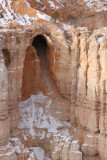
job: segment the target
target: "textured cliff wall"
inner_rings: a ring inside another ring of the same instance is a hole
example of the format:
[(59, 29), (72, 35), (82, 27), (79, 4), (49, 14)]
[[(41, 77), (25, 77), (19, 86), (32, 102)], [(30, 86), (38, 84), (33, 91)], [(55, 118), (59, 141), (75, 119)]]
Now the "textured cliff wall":
[[(0, 84), (0, 160), (30, 160), (28, 159), (35, 160), (35, 155), (38, 160), (50, 160), (49, 157), (53, 160), (107, 160), (107, 131), (106, 118), (107, 84), (106, 86), (107, 77), (106, 73), (107, 67), (107, 27), (92, 31), (83, 27), (76, 27), (61, 22), (54, 24), (51, 20), (49, 23), (50, 17), (40, 12), (25, 5), (25, 0), (18, 1), (9, 2), (11, 1), (1, 1), (0, 4), (4, 17), (0, 19)], [(59, 8), (60, 15), (67, 10), (68, 12), (61, 17), (65, 20), (71, 18), (74, 25), (75, 17), (79, 26), (84, 26), (84, 25), (79, 22), (80, 19), (85, 21), (85, 26), (89, 23), (94, 21), (91, 27), (93, 28), (101, 26), (103, 19), (105, 26), (105, 21), (103, 18), (99, 25), (98, 17), (106, 13), (106, 3), (99, 1), (91, 4), (87, 1), (79, 3), (81, 1), (72, 1), (71, 7), (69, 7), (71, 1), (68, 2), (69, 6), (64, 2), (53, 1)], [(37, 158), (37, 150), (42, 157)], [(86, 6), (84, 12), (80, 7)], [(101, 13), (95, 14), (98, 9)], [(44, 2), (45, 7), (49, 4)], [(86, 11), (88, 12), (85, 16), (83, 16)], [(32, 6), (32, 1), (28, 1)], [(47, 9), (46, 13), (51, 13)], [(62, 9), (64, 4), (65, 10)], [(87, 11), (87, 7), (91, 8)], [(69, 14), (72, 9), (71, 16)], [(34, 5), (37, 5), (36, 0)], [(92, 19), (89, 21), (91, 15)]]
[[(107, 52), (106, 29), (101, 29), (92, 33), (91, 33), (85, 28), (75, 28), (69, 25), (62, 25), (57, 28), (57, 26), (51, 23), (44, 23), (39, 28), (34, 30), (18, 31), (8, 31), (10, 32), (1, 31), (1, 43), (0, 74), (0, 106), (1, 112), (0, 121), (1, 125), (0, 130), (0, 135), (1, 139), (0, 143), (2, 146), (7, 144), (9, 140), (9, 130), (12, 137), (19, 137), (23, 137), (21, 133), (24, 130), (20, 128), (20, 131), (17, 127), (19, 123), (20, 119), (19, 108), (19, 103), (21, 99), (23, 91), (21, 90), (27, 87), (29, 79), (25, 78), (34, 78), (35, 84), (31, 83), (33, 89), (36, 83), (36, 91), (41, 91), (47, 94), (46, 88), (45, 84), (42, 84), (41, 69), (39, 60), (35, 51), (31, 46), (34, 39), (37, 35), (41, 35), (45, 37), (48, 46), (47, 48), (46, 57), (49, 68), (56, 85), (62, 97), (67, 98), (63, 102), (63, 112), (57, 116), (52, 110), (48, 112), (54, 115), (54, 117), (58, 117), (61, 121), (66, 120), (71, 122), (70, 133), (73, 137), (69, 142), (69, 148), (66, 143), (62, 144), (65, 149), (62, 150), (62, 155), (59, 155), (63, 158), (63, 154), (65, 155), (69, 152), (70, 160), (74, 157), (79, 160), (82, 158), (80, 154), (83, 154), (83, 159), (91, 158), (89, 160), (96, 159), (107, 160), (106, 147), (106, 129), (107, 131), (106, 122), (106, 79), (107, 81), (106, 72), (106, 54)], [(54, 147), (59, 147), (57, 143), (53, 140), (52, 151), (52, 158), (55, 159), (59, 156)], [(28, 64), (34, 64), (34, 68), (35, 74), (31, 68), (31, 73), (29, 67), (24, 69), (26, 62), (26, 57), (31, 60)], [(21, 139), (26, 146), (33, 145), (30, 137), (27, 142), (22, 138)], [(34, 53), (36, 57), (32, 63), (32, 57), (28, 57), (30, 52)], [(48, 141), (45, 139), (42, 141), (38, 141), (38, 145)], [(34, 92), (31, 88), (29, 92), (27, 91), (28, 94), (34, 94)], [(81, 151), (80, 153), (79, 149), (79, 143), (72, 140), (79, 140)], [(65, 116), (65, 109), (68, 105), (68, 109)], [(44, 146), (47, 151), (50, 150), (45, 146)], [(59, 138), (59, 144), (61, 143), (60, 136)], [(58, 106), (57, 102), (56, 104), (51, 104)], [(26, 75), (28, 72), (28, 70), (30, 74)], [(67, 112), (70, 112), (69, 116)], [(22, 87), (24, 84), (24, 88)], [(71, 145), (71, 149), (69, 149)], [(14, 153), (15, 156), (15, 150)]]

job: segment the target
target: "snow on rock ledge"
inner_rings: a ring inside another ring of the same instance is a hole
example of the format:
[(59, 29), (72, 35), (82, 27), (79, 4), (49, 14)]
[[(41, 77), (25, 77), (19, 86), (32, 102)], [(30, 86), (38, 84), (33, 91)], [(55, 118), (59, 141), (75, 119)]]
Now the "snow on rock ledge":
[[(32, 21), (33, 22), (37, 20), (40, 19), (48, 21), (52, 18), (51, 17), (45, 14), (35, 10), (35, 14), (34, 15), (36, 16), (32, 16), (32, 17), (27, 14), (27, 13), (23, 15), (22, 15), (19, 13), (18, 13), (12, 9), (11, 4), (12, 3), (8, 0), (1, 0), (0, 2), (1, 8), (0, 12), (2, 15), (2, 17), (0, 19), (0, 27), (2, 28), (7, 26), (9, 27), (14, 26), (16, 29), (17, 25), (22, 26), (27, 26), (25, 27), (32, 25)], [(28, 2), (26, 0), (26, 2), (28, 6)]]

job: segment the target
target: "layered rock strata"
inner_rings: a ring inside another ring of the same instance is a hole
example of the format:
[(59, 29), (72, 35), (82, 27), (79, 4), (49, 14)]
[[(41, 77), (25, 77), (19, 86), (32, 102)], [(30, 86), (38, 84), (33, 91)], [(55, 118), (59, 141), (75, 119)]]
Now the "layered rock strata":
[[(29, 29), (16, 31), (17, 30), (9, 30), (11, 31), (1, 30), (0, 33), (0, 100), (0, 145), (5, 149), (9, 142), (9, 133), (13, 137), (20, 137), (21, 133), (24, 129), (17, 128), (20, 120), (19, 107), (19, 103), (22, 99), (24, 93), (24, 99), (28, 98), (32, 94), (36, 93), (40, 91), (47, 95), (52, 90), (46, 91), (47, 88), (42, 79), (42, 70), (40, 64), (40, 60), (32, 44), (34, 39), (38, 35), (42, 35), (45, 39), (47, 44), (46, 57), (47, 62), (50, 72), (58, 90), (61, 98), (64, 100), (62, 107), (63, 111), (58, 117), (51, 109), (48, 114), (53, 114), (54, 117), (59, 118), (61, 122), (65, 120), (72, 124), (69, 129), (70, 135), (69, 137), (73, 136), (72, 139), (67, 141), (60, 137), (59, 138), (59, 143), (54, 142), (54, 134), (49, 140), (53, 141), (51, 148), (51, 158), (54, 160), (62, 159), (63, 160), (76, 160), (87, 159), (87, 157), (91, 160), (107, 160), (106, 134), (107, 130), (106, 121), (106, 82), (107, 78), (106, 76), (107, 32), (106, 28), (95, 31), (92, 33), (87, 30), (87, 28), (78, 28), (76, 29), (72, 26), (63, 24), (63, 25), (58, 26), (48, 22), (48, 26), (45, 22), (33, 30)], [(24, 82), (35, 82), (36, 83), (31, 83), (29, 90)], [(52, 95), (52, 99), (56, 98), (58, 94)], [(11, 159), (7, 153), (5, 159)], [(25, 140), (21, 138), (22, 142), (27, 145)], [(29, 56), (29, 54), (34, 55), (34, 59)], [(15, 150), (13, 158), (17, 156)], [(61, 155), (59, 155), (59, 150), (62, 150)], [(29, 66), (26, 66), (26, 60), (28, 60), (27, 62)], [(58, 103), (52, 105), (57, 107)], [(46, 109), (44, 106), (44, 110), (46, 114)], [(44, 146), (48, 152), (47, 146)], [(54, 149), (60, 147), (57, 151)], [(14, 146), (14, 145), (11, 141), (11, 145)], [(63, 141), (63, 146), (60, 145)], [(28, 78), (34, 78), (32, 80)], [(59, 105), (59, 111), (61, 110)], [(30, 65), (31, 71), (29, 68)], [(67, 117), (65, 114), (66, 111)], [(42, 143), (38, 143), (38, 145)]]

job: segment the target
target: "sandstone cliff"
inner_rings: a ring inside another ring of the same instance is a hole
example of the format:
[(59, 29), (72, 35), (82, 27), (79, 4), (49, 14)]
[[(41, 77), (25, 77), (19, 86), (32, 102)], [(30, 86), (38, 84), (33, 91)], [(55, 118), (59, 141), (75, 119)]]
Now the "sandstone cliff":
[(34, 0), (36, 1), (30, 0), (26, 0), (25, 2), (29, 7), (34, 8), (43, 12), (51, 16), (53, 11), (57, 10), (58, 11), (60, 16), (59, 15), (60, 20), (75, 26), (75, 27), (79, 26), (83, 27), (87, 27), (90, 29), (97, 29), (106, 26), (106, 22), (107, 8), (107, 2), (103, 0), (92, 0), (94, 1), (86, 0), (61, 0), (63, 1), (57, 0)]
[[(0, 41), (0, 160), (36, 160), (49, 160), (50, 158), (53, 160), (107, 160), (107, 131), (106, 118), (107, 84), (106, 86), (107, 77), (106, 73), (107, 67), (107, 28), (103, 27), (97, 30), (91, 31), (84, 27), (79, 27), (75, 28), (74, 26), (60, 22), (55, 24), (49, 20), (50, 17), (40, 12), (26, 6), (23, 0), (11, 3), (8, 1), (2, 1), (1, 6), (4, 14), (4, 18), (1, 18)], [(17, 8), (17, 12), (12, 12)]]

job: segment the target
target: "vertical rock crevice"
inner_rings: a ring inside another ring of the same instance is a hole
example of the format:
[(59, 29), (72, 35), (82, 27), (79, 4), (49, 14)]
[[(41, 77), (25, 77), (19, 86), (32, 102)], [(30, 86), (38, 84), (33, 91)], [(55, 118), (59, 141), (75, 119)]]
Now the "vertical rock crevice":
[(10, 54), (8, 50), (9, 49), (2, 49), (3, 54), (6, 67), (8, 67), (11, 62), (10, 55)]

